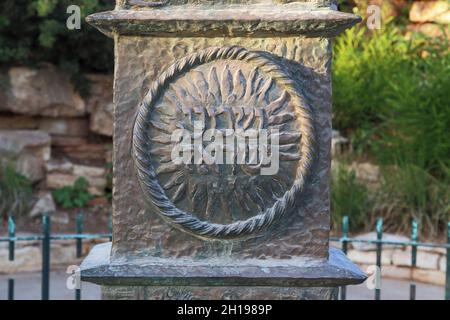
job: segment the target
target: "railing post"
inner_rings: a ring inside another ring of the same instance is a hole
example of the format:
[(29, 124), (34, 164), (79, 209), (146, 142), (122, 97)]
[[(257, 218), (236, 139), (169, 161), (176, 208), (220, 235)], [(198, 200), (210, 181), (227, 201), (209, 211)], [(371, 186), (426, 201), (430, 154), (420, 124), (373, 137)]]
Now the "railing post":
[[(81, 210), (80, 212), (77, 216), (76, 223), (76, 231), (77, 235), (82, 235), (83, 231), (83, 213)], [(81, 257), (82, 253), (82, 239), (81, 237), (76, 239), (76, 257), (79, 258)]]
[[(344, 216), (342, 220), (342, 236), (341, 240), (342, 244), (342, 251), (347, 255), (348, 247), (349, 225), (349, 221), (348, 216)], [(346, 300), (346, 286), (341, 286), (340, 296), (340, 300)]]
[(8, 300), (14, 300), (14, 279), (10, 279), (12, 278), (8, 279)]
[[(446, 300), (450, 300), (450, 247), (447, 247), (446, 253), (446, 277), (445, 294), (445, 298)], [(450, 245), (450, 222), (448, 222), (447, 227), (447, 245)]]
[(414, 284), (410, 284), (410, 300), (416, 300), (416, 285)]
[[(82, 235), (83, 233), (83, 213), (81, 210), (80, 212), (77, 216), (76, 225), (76, 231), (77, 235)], [(76, 239), (76, 257), (79, 258), (82, 256), (82, 239), (81, 237)], [(75, 291), (75, 300), (81, 300), (81, 288), (76, 288)]]
[[(414, 218), (412, 221), (411, 238), (412, 242), (411, 251), (411, 266), (412, 270), (416, 267), (417, 261), (417, 252), (418, 232), (418, 223)], [(410, 300), (415, 300), (416, 294), (416, 286), (413, 282), (413, 284), (410, 284)]]
[(110, 236), (109, 239), (109, 241), (112, 241), (112, 214), (110, 211), (109, 220), (108, 227)]
[(49, 300), (49, 284), (50, 262), (50, 219), (47, 213), (45, 213), (42, 218), (43, 228), (42, 251), (42, 277), (41, 292), (42, 300)]
[(15, 239), (14, 241), (16, 229), (15, 222), (15, 218), (10, 215), (8, 218), (8, 225), (9, 245), (9, 261), (13, 261), (14, 260), (15, 252)]
[[(14, 261), (15, 257), (15, 240), (14, 240), (16, 233), (16, 227), (14, 217), (11, 215), (9, 215), (8, 220), (8, 229), (9, 241), (8, 246), (9, 252), (8, 257), (9, 261)], [(14, 279), (10, 278), (8, 280), (8, 300), (14, 300)]]
[(375, 290), (375, 300), (380, 300), (381, 296), (381, 281), (378, 281), (379, 279), (381, 280), (381, 275), (382, 253), (382, 247), (383, 225), (383, 220), (381, 217), (377, 219), (376, 226), (377, 241), (376, 250), (376, 258), (377, 272), (380, 272), (379, 273), (376, 278), (377, 281)]

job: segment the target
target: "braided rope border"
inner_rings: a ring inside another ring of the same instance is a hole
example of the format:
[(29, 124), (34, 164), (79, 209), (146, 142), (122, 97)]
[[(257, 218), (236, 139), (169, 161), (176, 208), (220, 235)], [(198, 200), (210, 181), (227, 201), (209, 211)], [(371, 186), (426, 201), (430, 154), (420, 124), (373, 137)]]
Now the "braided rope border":
[[(311, 168), (313, 160), (315, 142), (311, 110), (308, 105), (296, 90), (294, 81), (274, 62), (260, 53), (252, 51), (236, 46), (227, 47), (212, 47), (196, 52), (178, 60), (165, 71), (159, 77), (152, 85), (139, 107), (133, 130), (132, 143), (132, 152), (139, 183), (146, 199), (152, 203), (158, 208), (160, 216), (174, 226), (186, 232), (203, 238), (218, 239), (234, 239), (248, 236), (266, 229), (293, 207), (296, 198), (303, 189), (306, 177)], [(300, 130), (302, 142), (300, 149), (301, 156), (293, 185), (284, 195), (276, 201), (272, 207), (246, 220), (239, 221), (229, 224), (216, 224), (201, 220), (191, 214), (178, 209), (168, 198), (159, 183), (154, 169), (150, 161), (151, 157), (147, 144), (149, 140), (146, 133), (149, 125), (150, 116), (153, 106), (167, 86), (176, 77), (192, 68), (218, 59), (239, 60), (256, 65), (264, 72), (270, 74), (277, 84), (287, 91), (290, 95), (291, 100), (297, 107), (295, 111), (300, 122)]]

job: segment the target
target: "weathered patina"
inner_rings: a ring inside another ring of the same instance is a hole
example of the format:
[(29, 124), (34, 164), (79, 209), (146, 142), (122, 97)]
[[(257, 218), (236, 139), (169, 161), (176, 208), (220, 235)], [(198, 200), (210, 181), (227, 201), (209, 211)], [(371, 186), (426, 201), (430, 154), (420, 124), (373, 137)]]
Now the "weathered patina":
[[(329, 1), (276, 3), (269, 1), (177, 1), (150, 4), (140, 1), (118, 1), (115, 11), (90, 15), (87, 20), (115, 40), (113, 241), (112, 245), (97, 247), (82, 264), (82, 279), (105, 285), (104, 298), (227, 298), (332, 298), (337, 286), (362, 282), (366, 277), (339, 252), (329, 249), (330, 210), (329, 185), (331, 130), (331, 42), (333, 37), (359, 21), (359, 17), (334, 10), (335, 5)], [(209, 129), (224, 132), (231, 130), (244, 134), (253, 130), (276, 129), (279, 143), (279, 170), (273, 175), (262, 175), (263, 166), (238, 163), (233, 152), (232, 164), (174, 163), (170, 157), (177, 145), (171, 134), (180, 128), (195, 134), (195, 122), (201, 120), (205, 125), (199, 129), (202, 135)]]

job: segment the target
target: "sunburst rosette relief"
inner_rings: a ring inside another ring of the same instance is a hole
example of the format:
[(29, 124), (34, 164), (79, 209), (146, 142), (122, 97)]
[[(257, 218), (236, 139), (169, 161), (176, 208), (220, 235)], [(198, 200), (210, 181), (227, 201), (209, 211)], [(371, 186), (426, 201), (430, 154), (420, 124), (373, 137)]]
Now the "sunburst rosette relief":
[[(311, 123), (311, 112), (293, 86), (287, 74), (275, 63), (266, 57), (239, 47), (224, 48), (212, 48), (181, 59), (167, 70), (153, 86), (141, 108), (135, 128), (135, 137), (143, 143), (134, 145), (137, 160), (144, 158), (146, 161), (136, 161), (138, 170), (146, 173), (151, 167), (152, 177), (160, 186), (158, 192), (180, 210), (200, 221), (214, 225), (229, 225), (239, 223), (242, 232), (254, 225), (253, 229), (263, 229), (283, 215), (289, 200), (286, 196), (289, 190), (291, 199), (300, 191), (312, 159), (313, 131)], [(218, 233), (206, 232), (207, 227), (197, 231), (201, 235)], [(141, 176), (144, 193), (149, 184), (145, 182), (145, 177)], [(150, 200), (160, 207), (154, 193), (150, 192), (153, 196)], [(266, 216), (258, 222), (251, 219)], [(170, 207), (164, 207), (162, 211), (170, 211)]]

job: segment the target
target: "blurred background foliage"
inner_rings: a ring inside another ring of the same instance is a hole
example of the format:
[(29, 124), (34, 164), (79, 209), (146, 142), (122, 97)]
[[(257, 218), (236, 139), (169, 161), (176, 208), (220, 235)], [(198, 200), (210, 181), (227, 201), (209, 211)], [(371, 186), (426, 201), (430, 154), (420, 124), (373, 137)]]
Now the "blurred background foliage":
[[(369, 30), (364, 22), (340, 35), (335, 41), (333, 67), (333, 126), (350, 140), (350, 151), (336, 159), (341, 165), (335, 166), (332, 172), (332, 206), (334, 229), (338, 228), (342, 215), (349, 215), (352, 230), (368, 229), (376, 216), (383, 216), (386, 220), (387, 230), (404, 232), (412, 218), (418, 219), (430, 235), (442, 234), (450, 215), (450, 67), (449, 44), (447, 37), (431, 38), (415, 33), (407, 32), (409, 1), (404, 0), (401, 6), (396, 6), (395, 1), (382, 1), (382, 30)], [(110, 73), (113, 69), (113, 41), (84, 22), (84, 17), (90, 13), (113, 9), (115, 0), (3, 0), (0, 9), (0, 64), (35, 66), (42, 62), (50, 62), (57, 65), (70, 74), (79, 91), (88, 95), (88, 83), (82, 74), (88, 72)], [(349, 165), (356, 161), (368, 161), (380, 167), (381, 182), (376, 186), (367, 186), (359, 181)], [(67, 6), (72, 4), (80, 5), (82, 15), (81, 30), (66, 30)], [(341, 0), (339, 4), (340, 9), (365, 16), (368, 0)], [(17, 198), (27, 197), (26, 184)], [(394, 9), (396, 15), (391, 21), (387, 18)], [(8, 182), (0, 186), (4, 189), (15, 183)]]
[(5, 165), (0, 165), (0, 193), (1, 197), (0, 206), (0, 218), (5, 219), (12, 211), (19, 215), (25, 214), (29, 209), (29, 201), (32, 195), (32, 184), (27, 178), (16, 172), (12, 163), (9, 163)]
[[(432, 237), (441, 234), (450, 218), (450, 65), (449, 42), (444, 29), (441, 37), (427, 37), (419, 33), (408, 33), (405, 24), (408, 18), (401, 15), (394, 19), (382, 21), (382, 30), (368, 30), (364, 23), (347, 31), (336, 39), (334, 47), (333, 76), (333, 127), (350, 139), (351, 153), (338, 160), (344, 164), (362, 160), (377, 164), (380, 168), (381, 182), (378, 186), (369, 188), (358, 184), (350, 173), (341, 171), (349, 168), (338, 168), (333, 170), (332, 189), (333, 224), (338, 228), (342, 215), (349, 215), (354, 229), (366, 229), (373, 224), (373, 217), (380, 216), (386, 218), (388, 230), (405, 231), (414, 217), (424, 226), (424, 232)], [(364, 17), (364, 11), (352, 9), (358, 13)], [(361, 218), (361, 211), (365, 213), (366, 219)]]
[[(34, 66), (44, 61), (54, 63), (71, 75), (73, 82), (81, 93), (87, 95), (89, 91), (88, 83), (82, 72), (101, 72), (108, 73), (112, 71), (114, 62), (113, 55), (113, 40), (105, 36), (86, 23), (84, 19), (90, 13), (114, 9), (115, 0), (2, 0), (0, 7), (0, 64), (16, 64)], [(66, 21), (70, 14), (66, 12), (69, 5), (78, 5), (81, 10), (81, 30), (67, 30)]]

